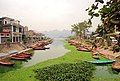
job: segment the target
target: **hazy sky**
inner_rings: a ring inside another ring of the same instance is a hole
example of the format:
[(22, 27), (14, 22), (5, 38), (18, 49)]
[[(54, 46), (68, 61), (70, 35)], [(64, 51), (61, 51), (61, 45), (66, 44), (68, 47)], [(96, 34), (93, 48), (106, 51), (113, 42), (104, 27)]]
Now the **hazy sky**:
[[(28, 26), (30, 30), (31, 29), (39, 31), (52, 30), (58, 29), (59, 30), (66, 29), (70, 29), (72, 24), (86, 20), (89, 18), (86, 11), (84, 10), (87, 8), (95, 1), (93, 0), (0, 0), (0, 17), (6, 16), (9, 17), (19, 20), (23, 26)], [(99, 21), (98, 19), (94, 19), (94, 26), (95, 28)]]

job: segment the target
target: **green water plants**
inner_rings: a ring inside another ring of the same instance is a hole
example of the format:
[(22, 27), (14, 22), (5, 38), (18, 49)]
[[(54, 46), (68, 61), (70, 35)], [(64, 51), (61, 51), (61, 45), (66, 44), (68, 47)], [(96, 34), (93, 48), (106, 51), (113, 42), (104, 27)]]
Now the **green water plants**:
[(53, 65), (47, 67), (43, 67), (45, 68), (35, 70), (35, 75), (36, 73), (35, 78), (38, 79), (40, 81), (91, 81), (91, 77), (93, 76), (93, 70), (95, 70), (94, 64), (93, 66), (91, 63), (84, 62), (80, 62), (82, 63), (65, 63)]

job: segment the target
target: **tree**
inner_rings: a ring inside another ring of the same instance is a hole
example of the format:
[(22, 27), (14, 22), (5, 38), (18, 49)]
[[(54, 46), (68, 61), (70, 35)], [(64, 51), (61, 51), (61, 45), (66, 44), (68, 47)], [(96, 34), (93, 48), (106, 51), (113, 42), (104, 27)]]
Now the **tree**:
[(107, 32), (105, 28), (101, 25), (98, 25), (98, 29), (97, 27), (96, 32), (97, 34), (98, 32), (99, 36), (104, 38), (106, 36), (104, 35), (108, 33)]
[(9, 48), (10, 46), (10, 44), (12, 40), (11, 36), (10, 38), (7, 39), (6, 43)]
[[(85, 10), (88, 11), (88, 15), (92, 16), (91, 17), (89, 20), (90, 24), (91, 23), (91, 19), (94, 17), (99, 17), (100, 15), (102, 23), (104, 28), (106, 29), (107, 33), (111, 33), (115, 32), (114, 29), (115, 29), (115, 25), (116, 25), (120, 24), (120, 0), (110, 0), (104, 4), (102, 3), (105, 3), (104, 1), (105, 0), (95, 0), (95, 2), (96, 3), (92, 4), (92, 6)], [(103, 6), (100, 10), (98, 7), (99, 4), (102, 4), (104, 5)]]
[(25, 35), (23, 35), (22, 38), (24, 44), (26, 44), (28, 41), (28, 37)]
[(75, 32), (77, 39), (81, 38), (79, 39), (81, 39), (83, 35), (84, 37), (87, 30), (88, 32), (88, 29), (91, 25), (86, 22), (88, 21), (83, 21), (85, 22), (81, 22), (76, 24), (71, 25), (72, 27), (72, 32)]
[[(102, 32), (103, 34), (104, 35), (116, 32), (116, 28), (117, 26), (120, 33), (119, 26), (120, 28), (120, 0), (110, 0), (106, 2), (103, 2), (106, 0), (95, 0), (95, 2), (96, 3), (92, 4), (92, 6), (85, 10), (88, 11), (88, 15), (90, 15), (91, 16), (89, 20), (89, 24), (90, 22), (92, 25), (91, 19), (94, 17), (99, 17), (100, 15), (102, 23), (102, 27), (98, 26), (97, 30), (96, 31), (100, 34), (102, 35)], [(102, 8), (99, 9), (98, 7), (100, 3), (101, 4), (103, 5)], [(109, 36), (107, 36), (106, 39), (107, 41), (109, 38)], [(103, 30), (104, 30), (105, 33), (103, 33)], [(118, 41), (120, 38), (119, 36)]]

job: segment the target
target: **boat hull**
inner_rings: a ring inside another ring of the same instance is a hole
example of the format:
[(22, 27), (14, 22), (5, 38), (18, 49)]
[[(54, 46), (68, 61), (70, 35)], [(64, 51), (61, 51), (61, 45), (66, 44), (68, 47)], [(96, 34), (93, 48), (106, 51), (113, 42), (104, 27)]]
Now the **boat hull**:
[(93, 61), (87, 61), (93, 64), (107, 64), (115, 62), (115, 60), (97, 60)]

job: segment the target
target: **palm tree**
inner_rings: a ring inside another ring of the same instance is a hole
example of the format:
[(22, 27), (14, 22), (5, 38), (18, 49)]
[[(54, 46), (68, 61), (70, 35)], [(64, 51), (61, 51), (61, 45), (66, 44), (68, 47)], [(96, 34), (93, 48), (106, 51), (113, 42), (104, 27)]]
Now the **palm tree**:
[(77, 39), (81, 39), (83, 35), (84, 37), (87, 30), (88, 32), (88, 28), (92, 26), (86, 22), (88, 21), (83, 21), (85, 22), (81, 22), (76, 24), (71, 25), (72, 27), (72, 32), (75, 32), (76, 36)]
[(81, 37), (82, 31), (80, 27), (79, 28), (79, 24), (75, 24), (71, 25), (72, 27), (72, 32), (75, 32), (76, 36), (76, 39), (80, 39)]

